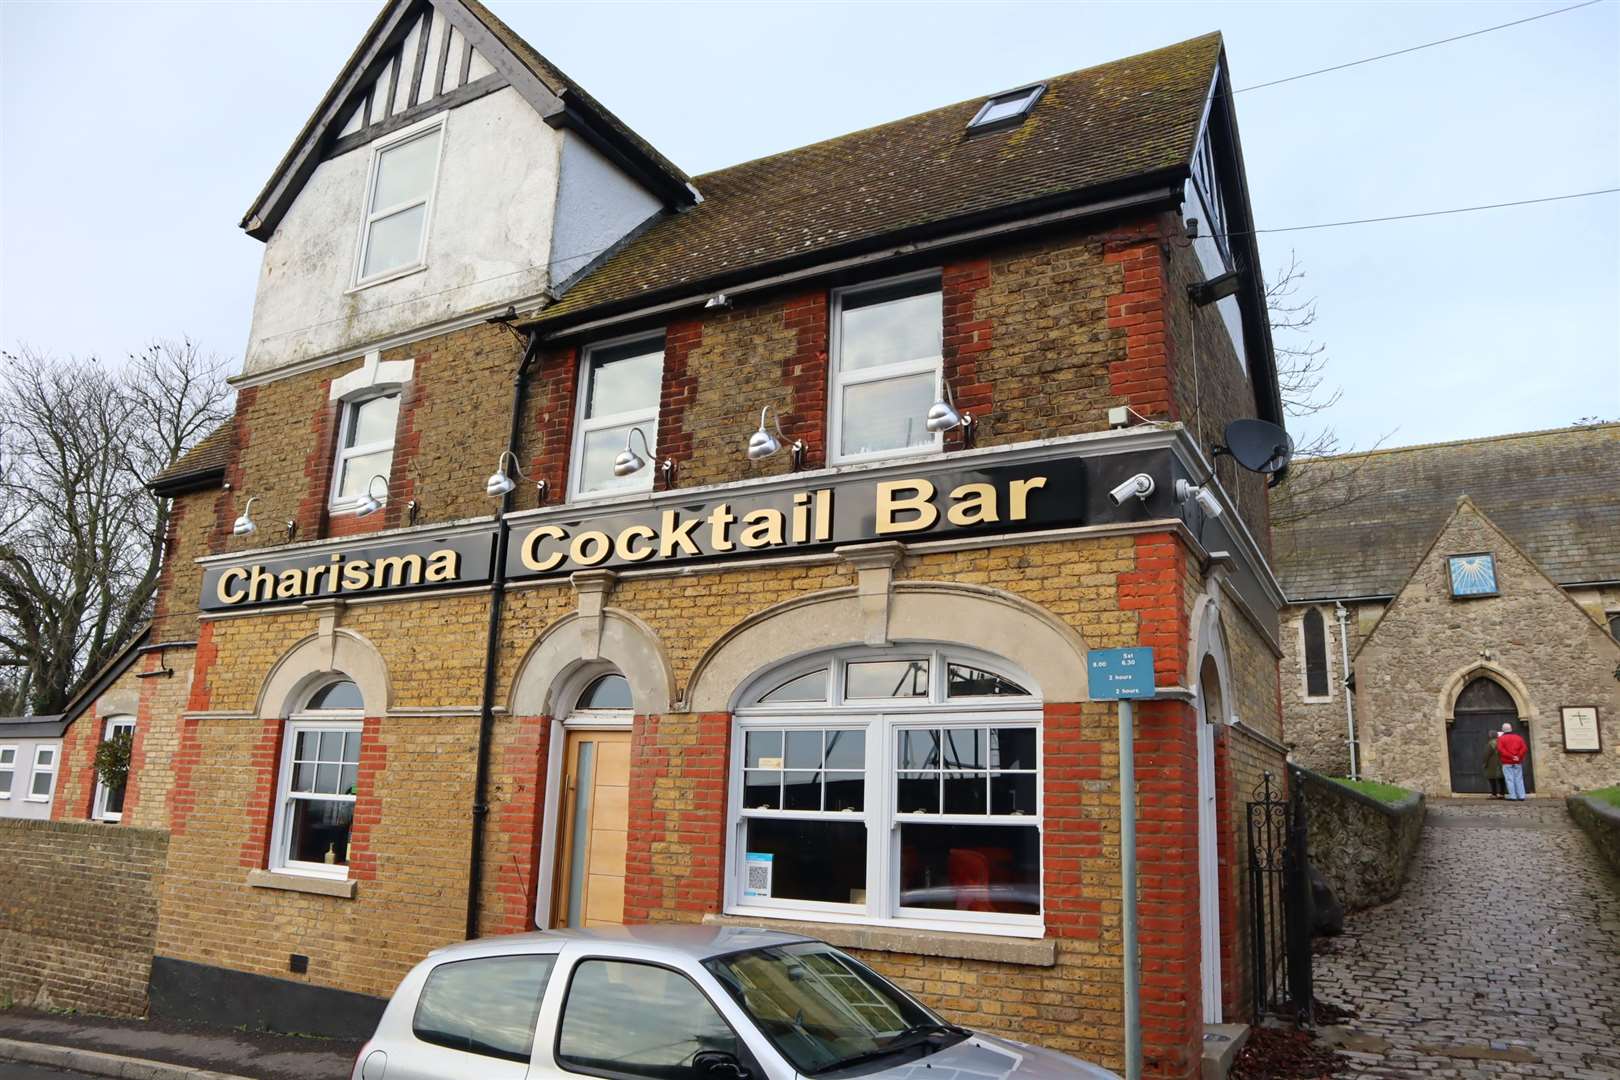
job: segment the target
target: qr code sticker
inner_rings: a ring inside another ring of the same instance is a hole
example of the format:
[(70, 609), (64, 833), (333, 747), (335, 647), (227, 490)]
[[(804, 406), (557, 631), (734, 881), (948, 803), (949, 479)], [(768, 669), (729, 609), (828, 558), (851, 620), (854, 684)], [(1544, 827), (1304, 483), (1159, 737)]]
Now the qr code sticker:
[(747, 876), (747, 886), (750, 891), (763, 893), (768, 891), (771, 883), (771, 867), (763, 864), (755, 864), (748, 867)]

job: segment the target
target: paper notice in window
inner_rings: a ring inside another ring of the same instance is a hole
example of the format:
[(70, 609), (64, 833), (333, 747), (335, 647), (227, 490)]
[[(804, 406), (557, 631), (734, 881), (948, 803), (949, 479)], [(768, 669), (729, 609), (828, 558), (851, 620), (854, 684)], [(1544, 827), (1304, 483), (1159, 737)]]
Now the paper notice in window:
[(779, 756), (773, 757), (763, 757), (759, 758), (757, 767), (765, 769), (781, 769), (783, 766), (783, 758)]
[(773, 862), (774, 856), (770, 853), (758, 853), (750, 852), (745, 854), (745, 872), (744, 897), (771, 897)]

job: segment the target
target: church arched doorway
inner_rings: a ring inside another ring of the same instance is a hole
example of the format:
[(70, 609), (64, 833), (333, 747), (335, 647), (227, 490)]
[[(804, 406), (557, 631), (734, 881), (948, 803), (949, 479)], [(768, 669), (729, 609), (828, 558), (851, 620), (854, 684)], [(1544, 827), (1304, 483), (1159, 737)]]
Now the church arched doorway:
[[(1453, 709), (1453, 719), (1448, 726), (1448, 746), (1452, 791), (1459, 793), (1488, 793), (1491, 789), (1484, 775), (1485, 755), (1489, 738), (1506, 724), (1529, 743), (1529, 734), (1507, 689), (1489, 676), (1479, 676), (1468, 682), (1459, 693)], [(1525, 761), (1524, 778), (1526, 792), (1534, 792), (1533, 754)]]

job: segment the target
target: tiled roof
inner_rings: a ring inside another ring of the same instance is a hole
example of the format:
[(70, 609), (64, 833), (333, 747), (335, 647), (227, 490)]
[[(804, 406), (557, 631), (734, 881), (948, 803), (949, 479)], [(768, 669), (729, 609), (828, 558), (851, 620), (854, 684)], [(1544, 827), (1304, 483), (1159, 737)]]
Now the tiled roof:
[(147, 480), (148, 487), (161, 491), (183, 490), (222, 477), (225, 469), (229, 464), (234, 447), (234, 424), (227, 420), (168, 467)]
[(1174, 182), (1185, 176), (1223, 45), (1217, 33), (1051, 79), (1024, 123), (1009, 129), (969, 134), (966, 127), (985, 100), (984, 96), (695, 178), (704, 201), (692, 208), (665, 216), (586, 276), (537, 318), (544, 322), (599, 305), (629, 301), (783, 263), (876, 244), (896, 234), (983, 214), (1163, 181)]
[(1295, 462), (1286, 485), (1273, 498), (1273, 550), (1277, 573), (1289, 599), (1390, 595), (1397, 591), (1464, 494), (1470, 497), (1480, 510), (1560, 584), (1620, 580), (1620, 426), (1618, 422)]

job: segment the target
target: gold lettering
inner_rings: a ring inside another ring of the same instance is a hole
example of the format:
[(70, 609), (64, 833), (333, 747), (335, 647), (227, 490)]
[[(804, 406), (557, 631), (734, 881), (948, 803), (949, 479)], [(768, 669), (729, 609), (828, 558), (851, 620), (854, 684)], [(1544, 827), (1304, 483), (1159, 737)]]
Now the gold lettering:
[(791, 534), (793, 543), (806, 543), (809, 538), (809, 506), (811, 497), (809, 493), (800, 492), (793, 495), (792, 525)]
[(362, 590), (370, 586), (370, 563), (366, 560), (355, 560), (344, 565), (342, 577), (342, 589), (347, 590)]
[(401, 556), (386, 556), (375, 561), (372, 585), (377, 588), (387, 588), (391, 586), (413, 586), (422, 582), (424, 562), (421, 556), (414, 553)]
[[(876, 531), (878, 535), (922, 531), (932, 527), (938, 521), (938, 510), (930, 503), (935, 493), (934, 485), (927, 479), (882, 482), (877, 485), (876, 498)], [(916, 516), (897, 521), (897, 512), (913, 512)]]
[(761, 508), (747, 513), (743, 519), (745, 526), (739, 540), (746, 548), (756, 548), (773, 545), (779, 545), (784, 542), (783, 537), (784, 516), (780, 511), (773, 508)]
[(735, 547), (728, 534), (730, 526), (737, 520), (727, 503), (720, 503), (711, 513), (708, 520), (711, 528), (711, 549), (716, 552), (729, 552)]
[(831, 539), (832, 531), (832, 493), (830, 489), (821, 489), (815, 493), (815, 541), (820, 542), (825, 542)]
[(527, 569), (537, 572), (545, 572), (553, 569), (561, 563), (566, 555), (560, 551), (553, 552), (543, 559), (538, 556), (537, 551), (540, 541), (546, 539), (561, 541), (567, 539), (567, 533), (562, 528), (552, 525), (543, 525), (535, 528), (524, 539), (521, 550), (521, 559)]
[(251, 568), (249, 587), (249, 602), (265, 602), (275, 599), (276, 577), (260, 566), (256, 565)]
[(239, 589), (235, 591), (229, 591), (230, 582), (245, 580), (248, 575), (246, 570), (240, 567), (231, 567), (223, 572), (218, 579), (216, 587), (216, 595), (220, 602), (227, 604), (238, 604), (247, 598), (247, 593)]
[[(612, 542), (605, 533), (595, 530), (590, 530), (580, 534), (572, 541), (569, 553), (571, 559), (580, 566), (594, 566), (606, 560), (612, 552)], [(587, 553), (587, 548), (593, 549)]]
[(948, 520), (952, 525), (965, 526), (994, 523), (999, 520), (996, 489), (993, 485), (984, 483), (971, 483), (958, 486), (950, 494), (952, 504), (947, 513)]
[(318, 566), (309, 566), (304, 569), (304, 581), (302, 591), (305, 595), (312, 595), (316, 593), (318, 579), (326, 568)]
[(426, 580), (430, 582), (455, 581), (459, 574), (459, 553), (452, 549), (442, 549), (430, 554), (426, 572)]
[(692, 539), (692, 532), (701, 519), (692, 518), (678, 524), (678, 515), (676, 511), (668, 510), (663, 512), (659, 551), (660, 557), (667, 558), (673, 557), (676, 547), (680, 547), (682, 555), (695, 556), (700, 555), (700, 551)]
[(627, 527), (619, 533), (615, 543), (619, 557), (628, 562), (638, 562), (648, 559), (657, 551), (652, 544), (637, 545), (633, 546), (632, 541), (639, 539), (650, 541), (656, 537), (656, 531), (646, 524), (635, 524)]
[(327, 571), (326, 593), (335, 595), (339, 589), (339, 576), (343, 555), (339, 552), (334, 552), (330, 557), (330, 564)]
[(1033, 477), (1026, 480), (1015, 480), (1011, 482), (1009, 496), (1009, 521), (1021, 521), (1027, 517), (1029, 492), (1046, 487), (1047, 477)]
[(294, 568), (281, 571), (276, 591), (276, 598), (281, 599), (295, 598), (300, 596), (303, 577), (299, 570)]

